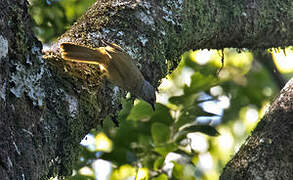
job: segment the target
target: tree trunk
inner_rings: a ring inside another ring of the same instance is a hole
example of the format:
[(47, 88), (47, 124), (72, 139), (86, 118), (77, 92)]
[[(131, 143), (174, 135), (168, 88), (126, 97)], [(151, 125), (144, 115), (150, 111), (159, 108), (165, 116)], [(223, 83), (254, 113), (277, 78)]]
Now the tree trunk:
[[(124, 97), (125, 93), (121, 88), (118, 92), (113, 90), (113, 85), (106, 84), (101, 81), (99, 69), (95, 66), (64, 62), (60, 58), (59, 46), (60, 42), (68, 41), (93, 47), (99, 47), (101, 40), (118, 43), (137, 61), (146, 80), (157, 86), (160, 79), (177, 67), (181, 54), (187, 50), (194, 49), (212, 48), (221, 49), (226, 47), (247, 48), (253, 49), (258, 48), (283, 47), (293, 45), (293, 3), (289, 1), (262, 0), (248, 1), (196, 1), (192, 0), (166, 1), (153, 1), (99, 0), (45, 53), (44, 58), (41, 58), (41, 45), (36, 39), (31, 31), (32, 23), (27, 11), (27, 2), (23, 0), (1, 0), (0, 5), (0, 133), (0, 178), (5, 179), (44, 179), (56, 175), (67, 175), (71, 173), (72, 164), (78, 156), (79, 142), (91, 129), (96, 127), (108, 114), (113, 114), (120, 109), (120, 97)], [(273, 158), (282, 160), (282, 166), (273, 165), (277, 167), (290, 167), (292, 173), (292, 153), (291, 158), (285, 159), (280, 155)], [(283, 141), (292, 146), (289, 133), (283, 135)], [(264, 139), (265, 146), (270, 141), (273, 147), (275, 138)], [(263, 164), (262, 169), (267, 171), (272, 164)], [(283, 148), (285, 155), (291, 155), (289, 149)], [(289, 100), (288, 104), (280, 103), (275, 106), (291, 105)], [(272, 133), (273, 129), (268, 128), (265, 132)], [(281, 136), (283, 131), (274, 131)], [(270, 155), (265, 159), (272, 159)], [(276, 172), (270, 170), (268, 174)], [(280, 130), (281, 125), (275, 128)], [(286, 114), (282, 114), (284, 120)], [(257, 155), (262, 156), (260, 151)]]
[(274, 101), (265, 115), (259, 123), (251, 135), (246, 141), (239, 151), (226, 166), (222, 174), (220, 179), (225, 180), (267, 179), (272, 180), (276, 179), (285, 180), (293, 179), (293, 106), (292, 100), (293, 94), (293, 79), (291, 79), (281, 91), (279, 96)]

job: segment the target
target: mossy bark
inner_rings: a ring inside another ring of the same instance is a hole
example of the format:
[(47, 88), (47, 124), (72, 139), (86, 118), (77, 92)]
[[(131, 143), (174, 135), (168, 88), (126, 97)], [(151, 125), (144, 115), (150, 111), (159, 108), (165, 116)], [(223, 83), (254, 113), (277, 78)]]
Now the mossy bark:
[(0, 178), (5, 179), (44, 179), (56, 175), (67, 175), (71, 173), (72, 164), (78, 156), (79, 142), (92, 128), (96, 128), (107, 115), (116, 113), (120, 108), (120, 99), (124, 97), (125, 91), (113, 91), (113, 86), (103, 82), (100, 70), (97, 66), (64, 62), (60, 59), (59, 42), (72, 42), (93, 47), (99, 47), (102, 40), (117, 43), (126, 50), (137, 63), (146, 79), (155, 86), (159, 85), (159, 80), (177, 67), (182, 53), (191, 49), (215, 48), (220, 49), (227, 47), (255, 49), (259, 48), (284, 47), (293, 44), (293, 2), (280, 0), (238, 1), (227, 0), (223, 1), (180, 0), (176, 1), (136, 1), (98, 0), (44, 55), (41, 59), (41, 45), (34, 36), (31, 30), (32, 23), (27, 11), (27, 2), (23, 0), (1, 0), (0, 5), (0, 101)]

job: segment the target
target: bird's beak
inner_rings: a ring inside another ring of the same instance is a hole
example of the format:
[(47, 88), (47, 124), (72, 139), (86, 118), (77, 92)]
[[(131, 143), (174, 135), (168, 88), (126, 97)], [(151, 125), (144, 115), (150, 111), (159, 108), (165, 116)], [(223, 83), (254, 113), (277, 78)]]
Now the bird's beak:
[(155, 105), (156, 104), (152, 103), (151, 104), (153, 111), (155, 111)]

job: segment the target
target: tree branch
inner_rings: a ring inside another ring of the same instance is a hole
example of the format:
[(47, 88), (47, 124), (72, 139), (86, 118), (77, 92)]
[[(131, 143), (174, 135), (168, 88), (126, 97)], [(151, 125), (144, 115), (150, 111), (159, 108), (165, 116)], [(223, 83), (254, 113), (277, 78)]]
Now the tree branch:
[(233, 158), (226, 166), (222, 174), (220, 179), (225, 180), (268, 179), (293, 179), (293, 151), (292, 153), (293, 145), (293, 120), (292, 122), (293, 114), (293, 107), (292, 103), (293, 91), (293, 79), (291, 79), (281, 91), (279, 97), (276, 98), (265, 115), (259, 123), (251, 135)]
[(38, 179), (57, 174), (70, 174), (72, 163), (77, 157), (80, 141), (91, 128), (95, 128), (108, 115), (114, 113), (120, 109), (120, 98), (126, 94), (123, 90), (115, 91), (113, 85), (106, 85), (102, 82), (99, 69), (95, 66), (84, 65), (65, 62), (60, 59), (59, 44), (65, 41), (98, 48), (101, 39), (116, 43), (123, 47), (133, 59), (137, 61), (145, 78), (157, 87), (160, 79), (177, 67), (182, 53), (190, 49), (216, 48), (221, 49), (226, 47), (247, 48), (266, 48), (292, 45), (293, 38), (292, 4), (287, 1), (260, 0), (248, 1), (196, 1), (192, 0), (166, 1), (99, 0), (46, 52), (43, 60), (40, 53), (41, 44), (34, 38), (31, 28), (31, 22), (27, 12), (27, 1), (3, 0), (0, 4), (0, 83), (0, 130), (1, 153), (0, 158), (0, 176), (4, 179)]

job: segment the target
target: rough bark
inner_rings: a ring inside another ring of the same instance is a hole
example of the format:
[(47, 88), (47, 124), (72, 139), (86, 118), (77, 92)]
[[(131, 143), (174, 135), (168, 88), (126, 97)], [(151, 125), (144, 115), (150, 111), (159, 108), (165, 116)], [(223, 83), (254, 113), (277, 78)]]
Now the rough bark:
[(44, 129), (44, 121), (41, 121), (43, 114), (45, 94), (41, 82), (47, 75), (44, 63), (41, 57), (41, 45), (33, 35), (31, 28), (32, 23), (27, 11), (27, 5), (25, 1), (1, 1), (0, 4), (0, 93), (0, 176), (2, 180), (11, 179), (38, 179), (41, 175), (46, 174), (47, 168), (49, 161), (48, 156), (54, 158), (53, 154), (49, 155), (50, 146), (45, 144), (45, 140), (43, 135), (40, 131)]
[(276, 180), (274, 179), (286, 180), (293, 179), (293, 130), (293, 98), (293, 79), (291, 79), (281, 91), (279, 96), (274, 101), (265, 115), (259, 123), (251, 135), (246, 141), (239, 151), (226, 166), (222, 174), (220, 179), (225, 180), (236, 180), (259, 179)]
[(146, 79), (157, 87), (160, 79), (176, 67), (180, 59), (180, 55), (187, 50), (192, 49), (214, 48), (221, 49), (226, 47), (247, 48), (253, 49), (258, 48), (283, 47), (293, 44), (293, 2), (268, 0), (238, 1), (200, 1), (188, 0), (170, 1), (99, 0), (48, 50), (42, 60), (40, 50), (42, 45), (36, 40), (31, 31), (31, 21), (27, 11), (27, 4), (25, 0), (1, 0), (0, 5), (0, 148), (0, 178), (5, 179), (45, 179), (54, 175), (70, 175), (72, 164), (77, 157), (80, 139), (88, 133), (91, 128), (95, 128), (108, 114), (114, 114), (120, 107), (120, 98), (124, 96), (125, 92), (101, 81), (99, 69), (95, 66), (61, 62), (58, 43), (68, 41), (95, 47), (100, 46), (100, 39), (115, 42), (123, 47), (137, 62)]

